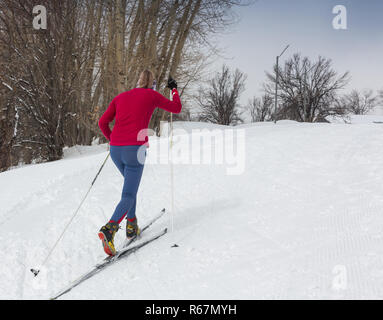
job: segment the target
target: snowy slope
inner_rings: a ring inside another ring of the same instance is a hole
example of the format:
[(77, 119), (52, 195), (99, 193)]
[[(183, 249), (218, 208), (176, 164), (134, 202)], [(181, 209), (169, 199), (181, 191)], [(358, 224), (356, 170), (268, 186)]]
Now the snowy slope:
[[(277, 299), (383, 298), (383, 124), (298, 124), (291, 121), (278, 124), (246, 125), (241, 127), (246, 133), (246, 169), (244, 175), (228, 176), (223, 165), (175, 165), (175, 195), (174, 232), (121, 261), (76, 288), (63, 298), (70, 299)], [(0, 299), (47, 299), (104, 257), (96, 232), (110, 215), (119, 199), (122, 179), (110, 160), (106, 166), (85, 204), (38, 278), (34, 279), (28, 269), (39, 266), (77, 207), (107, 154), (106, 146), (96, 146), (89, 148), (68, 149), (64, 160), (21, 168), (0, 174), (0, 219), (2, 248), (0, 252)], [(168, 165), (146, 165), (139, 193), (137, 212), (141, 223), (148, 220), (163, 207), (170, 209), (170, 173)], [(171, 224), (170, 214), (155, 225), (147, 235)], [(124, 232), (118, 232), (117, 243), (122, 243)], [(153, 139), (151, 145), (152, 150), (160, 141)], [(176, 242), (180, 248), (170, 248)], [(199, 126), (191, 123), (192, 129)]]

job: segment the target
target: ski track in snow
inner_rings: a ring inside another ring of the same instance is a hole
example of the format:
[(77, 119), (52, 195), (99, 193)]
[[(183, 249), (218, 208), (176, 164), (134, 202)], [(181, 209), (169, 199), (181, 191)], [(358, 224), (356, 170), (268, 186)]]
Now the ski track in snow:
[[(224, 166), (175, 165), (175, 232), (169, 234), (98, 274), (70, 292), (62, 299), (332, 299), (383, 299), (383, 160), (382, 142), (383, 126), (364, 124), (360, 125), (298, 124), (286, 122), (282, 125), (246, 126), (246, 172), (239, 176), (226, 176)], [(110, 159), (80, 212), (37, 279), (29, 272), (30, 268), (39, 266), (76, 209), (107, 154), (100, 149), (98, 153), (92, 152), (53, 163), (31, 166), (0, 174), (0, 187), (6, 191), (1, 198), (0, 224), (5, 231), (0, 237), (3, 249), (0, 253), (2, 263), (1, 274), (0, 299), (46, 299), (87, 271), (104, 257), (97, 235), (98, 229), (112, 213), (120, 197), (122, 179)], [(137, 214), (141, 222), (147, 221), (165, 206), (170, 212), (170, 192), (169, 167), (162, 165), (146, 165), (138, 197)], [(169, 213), (148, 231), (148, 235), (170, 225), (172, 215)], [(334, 288), (338, 266), (346, 271), (345, 288)], [(124, 230), (117, 234), (117, 245), (123, 242)], [(170, 248), (176, 242), (180, 248)]]

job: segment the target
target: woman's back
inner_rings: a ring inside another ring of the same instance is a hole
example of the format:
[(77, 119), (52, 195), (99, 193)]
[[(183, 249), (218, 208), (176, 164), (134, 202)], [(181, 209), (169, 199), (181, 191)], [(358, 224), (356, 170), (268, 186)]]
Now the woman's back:
[[(110, 144), (115, 146), (138, 145), (148, 144), (148, 138), (146, 134), (141, 138), (139, 133), (148, 128), (150, 120), (154, 110), (158, 107), (170, 112), (176, 113), (180, 113), (182, 108), (181, 102), (177, 90), (173, 90), (173, 102), (167, 99), (157, 92), (151, 89), (141, 88), (136, 88), (121, 94), (114, 98), (107, 110), (99, 121), (99, 125), (106, 138), (110, 140)], [(109, 123), (116, 119), (113, 131), (110, 130)]]

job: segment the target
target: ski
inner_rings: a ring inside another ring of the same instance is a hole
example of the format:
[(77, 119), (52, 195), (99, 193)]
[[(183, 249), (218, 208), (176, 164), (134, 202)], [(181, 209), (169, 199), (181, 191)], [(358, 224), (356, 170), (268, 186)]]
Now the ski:
[(141, 229), (141, 233), (139, 237), (136, 237), (127, 241), (121, 250), (119, 250), (115, 256), (106, 258), (100, 263), (96, 265), (89, 271), (73, 282), (67, 287), (50, 299), (55, 300), (64, 295), (80, 284), (92, 277), (98, 273), (102, 270), (116, 262), (120, 259), (128, 256), (132, 253), (158, 239), (163, 236), (167, 233), (167, 227), (159, 233), (144, 241), (134, 246), (130, 245), (138, 239), (139, 239), (143, 232), (151, 226), (165, 214), (165, 209), (163, 209), (160, 214), (153, 219), (149, 222)]
[(158, 239), (166, 234), (168, 230), (167, 228), (162, 231), (149, 239), (142, 242), (132, 247), (127, 248), (123, 251), (121, 253), (117, 259), (104, 261), (104, 262), (97, 265), (91, 270), (72, 283), (72, 284), (51, 298), (51, 300), (55, 300), (69, 292), (80, 284), (92, 277), (98, 273), (102, 270), (116, 262), (124, 257), (126, 257), (135, 252), (139, 249), (145, 246)]

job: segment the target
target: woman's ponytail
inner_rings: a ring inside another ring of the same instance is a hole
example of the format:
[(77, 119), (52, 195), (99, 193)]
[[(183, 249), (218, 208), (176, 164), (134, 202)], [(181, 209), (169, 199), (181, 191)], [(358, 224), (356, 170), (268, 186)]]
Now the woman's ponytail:
[(141, 74), (138, 83), (138, 88), (152, 88), (153, 86), (154, 81), (154, 77), (153, 73), (149, 70), (145, 69)]

